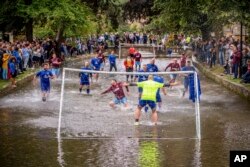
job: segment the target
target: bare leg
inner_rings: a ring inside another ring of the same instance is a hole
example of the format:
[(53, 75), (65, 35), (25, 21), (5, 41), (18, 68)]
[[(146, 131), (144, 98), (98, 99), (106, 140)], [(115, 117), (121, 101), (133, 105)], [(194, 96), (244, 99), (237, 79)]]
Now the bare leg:
[(128, 103), (125, 103), (124, 105), (125, 109), (128, 109), (129, 107)]
[(135, 115), (134, 116), (136, 121), (137, 119), (139, 121), (141, 114), (141, 109), (142, 108), (138, 107), (137, 108), (135, 111)]
[(115, 105), (113, 101), (112, 101), (108, 104), (114, 109), (115, 107)]
[(80, 85), (79, 89), (79, 93), (83, 92), (82, 91), (83, 85)]
[(156, 110), (155, 108), (152, 112), (152, 114), (151, 119), (152, 123), (156, 125), (158, 120), (158, 115)]
[(98, 80), (99, 75), (97, 73), (96, 75), (96, 83)]

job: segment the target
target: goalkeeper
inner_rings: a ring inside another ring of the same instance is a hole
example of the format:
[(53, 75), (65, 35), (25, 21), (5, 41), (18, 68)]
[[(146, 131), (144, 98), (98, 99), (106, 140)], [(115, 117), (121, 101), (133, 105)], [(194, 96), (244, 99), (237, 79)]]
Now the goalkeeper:
[[(89, 96), (90, 92), (90, 78), (92, 82), (92, 73), (85, 72), (81, 72), (79, 73), (80, 81), (80, 85), (79, 90), (80, 94), (81, 94), (83, 86), (86, 86), (87, 87), (86, 92)], [(91, 70), (91, 68), (89, 66), (89, 62), (85, 62), (84, 65), (84, 67), (80, 69), (85, 70)]]
[(151, 120), (153, 124), (157, 125), (158, 116), (156, 110), (156, 94), (158, 89), (163, 87), (165, 85), (162, 83), (160, 83), (153, 81), (153, 76), (151, 75), (149, 75), (147, 81), (139, 82), (137, 82), (137, 85), (138, 87), (143, 89), (142, 95), (137, 108), (135, 112), (135, 125), (139, 125), (139, 121), (141, 114), (141, 109), (147, 105), (151, 108), (152, 112)]
[[(143, 89), (143, 91), (137, 108), (135, 112), (135, 125), (139, 125), (139, 121), (141, 114), (141, 109), (147, 105), (151, 108), (152, 111), (151, 120), (154, 125), (156, 125), (158, 120), (158, 117), (156, 109), (157, 95), (158, 88), (159, 89), (168, 86), (173, 86), (177, 84), (178, 83), (173, 83), (167, 84), (161, 83), (158, 81), (154, 81), (154, 79), (153, 75), (149, 75), (147, 81), (140, 82), (136, 82), (138, 87)], [(163, 88), (162, 90), (165, 96), (166, 94), (166, 93)], [(132, 84), (129, 85), (133, 86)]]

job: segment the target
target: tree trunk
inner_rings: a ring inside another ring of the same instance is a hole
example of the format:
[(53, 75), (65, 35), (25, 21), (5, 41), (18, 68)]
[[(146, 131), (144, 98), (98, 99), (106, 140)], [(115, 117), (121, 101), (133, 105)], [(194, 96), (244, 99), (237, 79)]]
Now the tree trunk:
[(60, 47), (63, 40), (64, 27), (63, 22), (62, 24), (58, 29), (56, 37), (56, 47), (55, 51), (57, 56), (60, 57), (61, 57)]
[(31, 17), (25, 25), (26, 35), (26, 40), (30, 42), (34, 41), (33, 40), (33, 20)]
[(202, 36), (202, 40), (204, 41), (205, 40), (209, 40), (211, 31), (209, 27), (205, 26), (203, 27), (200, 28), (200, 29)]

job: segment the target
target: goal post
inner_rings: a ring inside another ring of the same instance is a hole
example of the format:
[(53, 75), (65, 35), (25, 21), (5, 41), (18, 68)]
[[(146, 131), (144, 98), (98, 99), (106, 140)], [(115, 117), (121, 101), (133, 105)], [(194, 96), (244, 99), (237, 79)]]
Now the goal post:
[[(199, 141), (201, 138), (201, 128), (200, 123), (201, 125), (200, 118), (200, 106), (198, 82), (198, 75), (196, 71), (185, 71), (165, 72), (118, 72), (98, 71), (89, 70), (85, 70), (73, 68), (63, 68), (62, 73), (61, 91), (60, 96), (60, 103), (58, 120), (57, 137), (57, 138), (61, 138), (62, 118), (63, 112), (64, 106), (65, 108), (64, 102), (65, 88), (66, 72), (78, 73), (82, 72), (87, 73), (94, 73), (96, 74), (108, 76), (113, 75), (119, 76), (130, 75), (136, 76), (143, 75), (161, 75), (166, 76), (172, 74), (194, 74), (194, 79), (195, 97), (196, 95), (195, 102), (195, 128), (196, 137)], [(108, 83), (105, 87), (108, 85), (110, 86), (110, 83), (111, 79), (109, 78), (105, 78), (104, 80), (108, 81)], [(75, 77), (75, 80), (79, 80), (78, 78), (76, 79)], [(78, 88), (75, 89), (78, 90)], [(133, 117), (132, 114), (131, 117)], [(79, 75), (74, 75), (77, 76)]]

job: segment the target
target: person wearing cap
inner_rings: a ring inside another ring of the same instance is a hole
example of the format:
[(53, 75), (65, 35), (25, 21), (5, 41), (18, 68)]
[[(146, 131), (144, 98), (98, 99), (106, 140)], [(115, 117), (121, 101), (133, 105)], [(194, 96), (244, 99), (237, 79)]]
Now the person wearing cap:
[(134, 58), (135, 51), (136, 51), (133, 45), (131, 45), (131, 47), (129, 49), (129, 54), (131, 58)]

